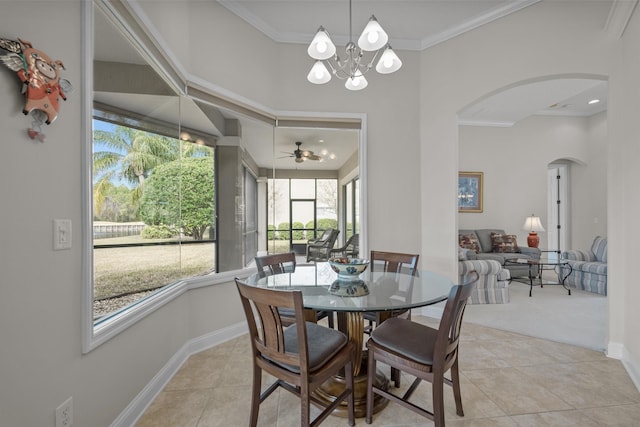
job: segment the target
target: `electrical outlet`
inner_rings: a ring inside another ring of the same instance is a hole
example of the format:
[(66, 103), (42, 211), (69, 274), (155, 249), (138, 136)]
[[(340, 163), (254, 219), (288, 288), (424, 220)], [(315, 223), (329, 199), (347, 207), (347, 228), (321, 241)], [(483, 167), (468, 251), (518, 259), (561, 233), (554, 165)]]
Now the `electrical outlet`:
[(56, 409), (56, 420), (55, 427), (72, 427), (73, 421), (72, 401), (72, 397), (70, 397)]

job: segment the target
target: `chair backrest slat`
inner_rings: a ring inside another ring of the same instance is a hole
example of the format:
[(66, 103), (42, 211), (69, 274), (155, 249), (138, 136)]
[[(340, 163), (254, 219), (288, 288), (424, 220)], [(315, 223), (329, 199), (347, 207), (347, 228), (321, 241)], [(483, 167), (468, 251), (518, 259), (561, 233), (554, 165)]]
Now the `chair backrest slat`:
[(416, 275), (419, 256), (418, 254), (411, 254), (380, 251), (376, 251), (372, 250), (370, 254), (370, 265), (371, 271), (379, 270), (382, 266), (382, 271), (399, 273), (400, 272), (405, 272), (412, 275)]
[(288, 253), (274, 254), (257, 257), (255, 259), (258, 274), (261, 278), (272, 275), (295, 271), (296, 265), (296, 257), (294, 252)]
[[(255, 356), (261, 356), (278, 363), (282, 363), (298, 367), (302, 370), (302, 366), (308, 365), (308, 350), (306, 332), (306, 328), (298, 325), (304, 325), (303, 305), (301, 291), (297, 290), (289, 291), (261, 288), (248, 285), (236, 278), (236, 284), (240, 294), (243, 308), (247, 319), (253, 352)], [(294, 309), (297, 327), (298, 339), (298, 353), (289, 353), (285, 351), (284, 338), (284, 330), (286, 329), (281, 320), (278, 308)]]

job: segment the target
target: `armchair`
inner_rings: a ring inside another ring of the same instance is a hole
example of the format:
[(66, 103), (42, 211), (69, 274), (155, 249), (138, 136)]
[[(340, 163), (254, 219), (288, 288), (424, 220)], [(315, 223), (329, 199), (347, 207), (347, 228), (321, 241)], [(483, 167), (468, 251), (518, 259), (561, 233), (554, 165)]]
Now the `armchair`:
[(598, 235), (594, 240), (589, 250), (569, 250), (562, 252), (561, 259), (567, 261), (571, 267), (566, 266), (561, 268), (558, 274), (559, 278), (566, 277), (564, 284), (570, 288), (596, 293), (602, 295), (607, 295), (607, 239)]
[(475, 270), (479, 275), (479, 279), (471, 293), (468, 304), (499, 304), (510, 302), (509, 287), (509, 283), (511, 278), (510, 271), (502, 266), (497, 260), (459, 260), (459, 275), (461, 279), (470, 272)]
[(359, 234), (354, 234), (346, 241), (344, 246), (339, 248), (333, 249), (330, 252), (331, 257), (348, 257), (357, 258), (359, 254)]
[(339, 234), (339, 230), (331, 229), (327, 229), (319, 239), (309, 240), (307, 244), (307, 262), (314, 261), (327, 261), (330, 257), (330, 255)]

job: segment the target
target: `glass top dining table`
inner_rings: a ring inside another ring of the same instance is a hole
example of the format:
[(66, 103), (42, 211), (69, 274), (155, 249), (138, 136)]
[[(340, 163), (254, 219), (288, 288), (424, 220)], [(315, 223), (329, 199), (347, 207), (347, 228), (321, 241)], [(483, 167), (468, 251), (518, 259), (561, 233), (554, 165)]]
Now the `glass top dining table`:
[(372, 270), (371, 265), (354, 280), (345, 280), (332, 270), (328, 262), (319, 262), (312, 265), (298, 265), (293, 272), (273, 275), (261, 278), (256, 274), (249, 277), (247, 281), (250, 285), (286, 290), (301, 290), (303, 297), (303, 305), (308, 309), (342, 312), (377, 312), (416, 308), (438, 303), (446, 299), (453, 284), (448, 278), (430, 271), (420, 271), (416, 276)]
[[(285, 290), (301, 290), (307, 320), (315, 320), (315, 311), (337, 312), (338, 329), (344, 332), (355, 345), (354, 364), (355, 389), (354, 394), (356, 417), (364, 417), (366, 409), (366, 353), (363, 348), (364, 338), (364, 312), (380, 312), (379, 320), (384, 321), (396, 310), (411, 309), (431, 305), (446, 300), (454, 283), (446, 277), (430, 271), (419, 271), (417, 275), (383, 272), (381, 266), (370, 266), (354, 280), (341, 279), (331, 268), (328, 262), (318, 262), (311, 265), (298, 265), (293, 272), (277, 274), (260, 278), (257, 273), (247, 278), (247, 283), (254, 286)], [(329, 403), (343, 390), (345, 380), (338, 378), (321, 385), (314, 394), (320, 400)], [(379, 370), (375, 377), (376, 386), (385, 389), (389, 388), (389, 379)], [(387, 405), (388, 400), (375, 394), (373, 412), (377, 413)], [(339, 416), (346, 416), (346, 407), (341, 406), (334, 413)]]

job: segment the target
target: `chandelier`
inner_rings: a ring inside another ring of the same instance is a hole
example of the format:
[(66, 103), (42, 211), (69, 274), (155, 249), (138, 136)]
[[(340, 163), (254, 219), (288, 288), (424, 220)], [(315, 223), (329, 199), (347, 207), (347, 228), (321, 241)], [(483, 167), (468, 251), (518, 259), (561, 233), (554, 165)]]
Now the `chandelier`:
[[(320, 26), (307, 50), (309, 55), (316, 60), (307, 77), (310, 83), (321, 84), (329, 82), (333, 75), (341, 79), (346, 79), (345, 87), (350, 90), (362, 90), (369, 84), (364, 76), (372, 67), (381, 52), (382, 52), (375, 68), (378, 73), (385, 74), (390, 74), (400, 69), (402, 62), (388, 43), (388, 36), (376, 19), (373, 14), (358, 40), (357, 46), (352, 40), (352, 2), (349, 0), (349, 41), (345, 46), (346, 57), (342, 60), (336, 52), (336, 47), (324, 27)], [(373, 52), (370, 60), (365, 60), (365, 52)]]

